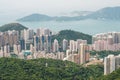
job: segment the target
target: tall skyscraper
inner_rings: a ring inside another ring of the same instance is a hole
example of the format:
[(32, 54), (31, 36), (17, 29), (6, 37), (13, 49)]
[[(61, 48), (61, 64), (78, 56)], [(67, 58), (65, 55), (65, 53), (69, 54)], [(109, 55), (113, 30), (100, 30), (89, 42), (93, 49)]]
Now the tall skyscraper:
[(17, 45), (15, 43), (13, 46), (13, 51), (15, 54), (19, 54), (18, 53)]
[(115, 57), (115, 69), (119, 69), (120, 67), (120, 55), (119, 55)]
[(30, 50), (33, 54), (34, 50), (33, 45), (31, 43), (30, 45)]
[(70, 55), (72, 51), (68, 49), (67, 51), (66, 49), (66, 57), (68, 57)]
[(79, 64), (83, 64), (87, 62), (85, 61), (89, 61), (89, 59), (90, 55), (88, 51), (88, 46), (85, 44), (80, 44), (80, 48), (78, 50), (79, 60)]
[(53, 52), (58, 52), (59, 50), (59, 44), (57, 39), (55, 39), (53, 45)]
[(107, 57), (105, 57), (104, 62), (104, 75), (106, 75), (114, 71), (115, 69), (115, 56), (114, 55), (110, 55)]
[(42, 35), (40, 35), (40, 50), (43, 51), (44, 49), (45, 37)]
[(45, 40), (44, 44), (45, 42), (44, 46), (45, 44), (44, 48), (47, 52), (51, 52), (51, 35), (45, 35)]
[(77, 42), (73, 40), (70, 40), (70, 50), (73, 51), (77, 51)]
[(3, 48), (2, 46), (0, 52), (0, 57), (4, 57), (4, 53)]
[(10, 55), (9, 52), (10, 54), (10, 49), (9, 45), (5, 45), (4, 48), (4, 53), (3, 51), (4, 55), (3, 53), (4, 57), (8, 57)]
[(4, 39), (3, 34), (4, 33), (0, 32), (0, 46), (1, 48), (4, 44)]
[(18, 53), (22, 52), (21, 51), (21, 47), (20, 44), (17, 45)]
[(34, 39), (33, 39), (35, 51), (39, 51), (40, 50), (39, 46), (40, 40), (38, 36), (34, 36)]
[(107, 39), (107, 44), (112, 45), (113, 43), (113, 38), (110, 34)]
[(20, 39), (24, 39), (26, 42), (29, 38), (29, 30), (27, 30), (25, 29), (21, 31), (21, 35)]
[(68, 40), (64, 39), (63, 42), (62, 47), (64, 52), (65, 51), (68, 49)]
[(84, 64), (85, 62), (85, 57), (86, 51), (85, 53), (86, 49), (85, 51), (85, 45), (84, 44), (80, 44), (80, 54), (79, 52), (80, 56), (80, 64)]
[(33, 39), (34, 34), (34, 30), (32, 29), (27, 30), (29, 31), (29, 39)]
[(13, 47), (13, 51), (15, 54), (19, 54), (21, 52), (20, 45), (18, 45), (14, 44)]
[(20, 43), (21, 50), (25, 50), (25, 41), (26, 40), (22, 39), (21, 38)]

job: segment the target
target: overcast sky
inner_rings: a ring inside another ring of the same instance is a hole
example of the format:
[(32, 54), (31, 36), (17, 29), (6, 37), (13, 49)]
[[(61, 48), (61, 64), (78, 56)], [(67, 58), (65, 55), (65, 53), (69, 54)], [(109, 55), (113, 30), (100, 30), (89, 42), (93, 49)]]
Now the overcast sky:
[(35, 13), (39, 13), (51, 15), (53, 16), (54, 15), (59, 15), (63, 13), (66, 13), (74, 11), (92, 11), (97, 10), (104, 7), (107, 7), (120, 6), (120, 0), (0, 0), (0, 16), (2, 16), (2, 17), (6, 15), (7, 16), (9, 16), (8, 19), (11, 15), (11, 17), (14, 16), (20, 17), (30, 14)]

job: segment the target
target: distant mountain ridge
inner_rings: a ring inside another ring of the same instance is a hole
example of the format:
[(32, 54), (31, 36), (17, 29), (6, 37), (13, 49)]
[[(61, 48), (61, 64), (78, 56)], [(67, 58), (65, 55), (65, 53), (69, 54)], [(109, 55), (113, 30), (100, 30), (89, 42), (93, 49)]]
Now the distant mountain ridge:
[[(41, 14), (33, 14), (19, 19), (16, 21), (29, 21), (27, 22), (32, 21), (77, 21), (87, 19), (97, 19), (106, 20), (104, 19), (109, 20), (120, 20), (120, 7), (108, 7), (101, 9), (97, 11), (89, 13), (88, 15), (86, 10), (86, 12), (84, 10), (83, 13), (81, 12), (74, 12), (78, 14), (84, 14), (79, 16), (70, 16), (72, 17), (68, 16), (59, 16), (61, 17), (56, 16), (52, 17), (47, 15)], [(87, 14), (85, 15), (84, 16), (85, 13)]]
[(93, 19), (105, 19), (116, 20), (120, 20), (120, 7), (106, 7), (108, 8), (104, 8), (93, 13), (86, 16), (87, 17)]

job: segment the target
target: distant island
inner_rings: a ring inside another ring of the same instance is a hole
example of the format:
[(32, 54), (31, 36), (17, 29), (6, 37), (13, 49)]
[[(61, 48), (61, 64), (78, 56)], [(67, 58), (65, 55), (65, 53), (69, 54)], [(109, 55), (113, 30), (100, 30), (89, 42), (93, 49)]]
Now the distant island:
[(52, 17), (44, 14), (37, 14), (39, 13), (29, 15), (19, 19), (17, 21), (27, 22), (38, 21), (76, 21), (88, 19), (93, 19), (108, 20), (120, 20), (120, 7), (108, 7), (101, 9), (94, 12), (84, 11), (79, 12), (77, 11), (73, 12), (73, 14), (76, 13), (80, 15), (74, 16), (59, 16), (61, 17), (56, 16)]
[(8, 23), (10, 24), (6, 24), (2, 26), (0, 26), (0, 31), (3, 32), (10, 30), (13, 30), (20, 31), (24, 29), (28, 29), (28, 28), (19, 23)]

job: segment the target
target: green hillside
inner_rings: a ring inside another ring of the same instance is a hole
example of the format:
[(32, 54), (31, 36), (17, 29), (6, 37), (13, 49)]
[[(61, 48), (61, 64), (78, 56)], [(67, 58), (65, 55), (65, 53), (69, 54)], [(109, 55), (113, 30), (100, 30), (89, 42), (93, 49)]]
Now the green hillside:
[(87, 43), (92, 43), (92, 36), (90, 35), (79, 32), (71, 30), (63, 30), (58, 33), (59, 34), (53, 35), (52, 42), (55, 38), (56, 39), (60, 42), (62, 42), (63, 39), (72, 40), (80, 39), (87, 40), (89, 42)]
[[(67, 61), (56, 60), (50, 59), (39, 59), (29, 60), (25, 60), (10, 58), (0, 58), (0, 80), (91, 80), (89, 79), (93, 80), (99, 77), (103, 74), (103, 66), (97, 65), (96, 66), (82, 67), (79, 66), (74, 63)], [(47, 63), (48, 65), (46, 66), (45, 64)]]
[(110, 74), (103, 76), (100, 78), (97, 79), (100, 80), (120, 80), (120, 69), (116, 69), (118, 70), (114, 71)]
[(104, 58), (111, 54), (115, 55), (119, 55), (120, 53), (120, 51), (109, 51), (103, 50), (105, 51), (90, 51), (90, 55), (94, 56), (98, 56), (100, 58)]
[(28, 28), (18, 23), (8, 23), (10, 24), (6, 24), (0, 27), (0, 31), (2, 32), (10, 30), (14, 30), (19, 31), (24, 29), (28, 29)]

